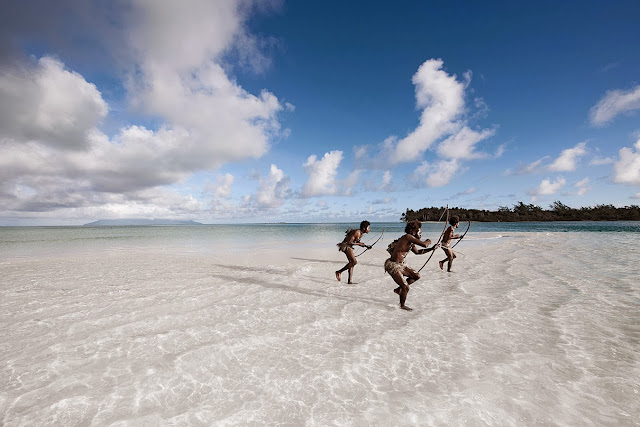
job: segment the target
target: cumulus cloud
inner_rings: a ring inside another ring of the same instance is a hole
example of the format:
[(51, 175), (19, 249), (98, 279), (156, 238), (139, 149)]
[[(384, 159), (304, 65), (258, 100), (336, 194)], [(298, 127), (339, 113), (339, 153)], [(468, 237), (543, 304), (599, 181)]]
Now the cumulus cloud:
[(255, 207), (260, 208), (272, 209), (281, 206), (284, 202), (291, 194), (289, 187), (289, 178), (285, 176), (284, 172), (275, 165), (271, 163), (270, 171), (268, 176), (260, 179), (258, 188), (252, 199), (255, 205)]
[(441, 157), (451, 159), (477, 159), (490, 157), (485, 153), (475, 152), (475, 145), (479, 142), (495, 134), (495, 130), (486, 129), (479, 132), (473, 130), (465, 125), (461, 130), (444, 140), (438, 147), (438, 153)]
[(536, 200), (539, 196), (543, 196), (552, 195), (556, 193), (566, 184), (566, 180), (562, 177), (558, 177), (554, 182), (549, 179), (543, 179), (542, 181), (536, 189), (529, 191), (529, 195), (532, 196), (532, 200)]
[(67, 70), (61, 62), (50, 57), (43, 57), (37, 63), (24, 65), (18, 68), (6, 68), (0, 71), (0, 138), (22, 141), (35, 141), (60, 149), (83, 149), (88, 145), (87, 136), (107, 114), (108, 108), (96, 86), (86, 81), (80, 74)]
[(602, 126), (609, 122), (620, 114), (640, 109), (640, 85), (639, 85), (627, 91), (621, 90), (612, 90), (607, 92), (604, 96), (590, 111), (590, 120), (593, 126)]
[[(252, 9), (247, 2), (239, 0), (223, 2), (193, 1), (188, 8), (171, 1), (136, 2), (124, 13), (102, 16), (102, 22), (112, 19), (122, 34), (99, 47), (107, 47), (120, 59), (119, 68), (128, 101), (146, 124), (126, 123), (107, 134), (100, 129), (101, 123), (108, 120), (109, 107), (97, 87), (77, 72), (67, 68), (61, 60), (48, 56), (29, 62), (5, 62), (0, 74), (0, 206), (16, 212), (56, 212), (57, 217), (69, 212), (101, 213), (107, 208), (114, 214), (132, 214), (121, 206), (127, 203), (140, 207), (136, 212), (147, 212), (146, 206), (155, 201), (166, 207), (161, 197), (149, 196), (159, 191), (159, 186), (178, 184), (185, 181), (195, 172), (215, 169), (227, 162), (260, 156), (268, 150), (271, 139), (281, 133), (277, 114), (284, 109), (293, 110), (293, 104), (282, 105), (276, 96), (266, 90), (256, 94), (248, 93), (229, 73), (231, 68), (225, 57), (231, 49), (242, 50), (242, 55), (254, 54), (259, 61), (261, 56), (247, 31), (245, 23)], [(215, 193), (220, 197), (228, 197), (232, 180), (229, 175), (224, 177)], [(187, 206), (200, 206), (198, 202), (181, 199), (173, 205), (177, 216)], [(96, 30), (91, 36), (98, 38), (105, 34)], [(104, 13), (109, 8), (94, 8)], [(269, 205), (265, 198), (260, 198), (265, 205)]]
[[(465, 93), (471, 81), (471, 71), (466, 71), (461, 78), (454, 74), (450, 74), (443, 69), (444, 64), (441, 59), (427, 59), (418, 69), (411, 79), (415, 89), (416, 107), (420, 113), (419, 125), (403, 138), (392, 135), (384, 139), (373, 155), (367, 146), (355, 147), (355, 161), (358, 168), (385, 169), (398, 163), (420, 161), (426, 150), (431, 149), (439, 142), (437, 153), (440, 158), (448, 160), (466, 160), (488, 158), (489, 154), (477, 150), (477, 144), (494, 135), (496, 130), (490, 129), (473, 130), (468, 125), (468, 121), (476, 117), (486, 115), (487, 107), (483, 99), (476, 97), (473, 104), (479, 113), (474, 115), (465, 106)], [(502, 154), (504, 148), (498, 148), (497, 157)], [(454, 162), (459, 166), (460, 162)]]
[(323, 158), (318, 160), (316, 155), (311, 155), (304, 164), (303, 166), (309, 177), (307, 181), (302, 188), (301, 197), (310, 197), (324, 195), (332, 195), (337, 194), (337, 190), (336, 180), (337, 170), (342, 160), (343, 152), (335, 150), (324, 154)]
[(212, 186), (212, 190), (215, 197), (222, 198), (226, 198), (230, 197), (231, 193), (231, 187), (234, 181), (233, 174), (227, 173), (223, 175), (218, 175), (215, 182)]
[(395, 162), (402, 162), (414, 160), (417, 154), (421, 154), (427, 149), (438, 139), (447, 134), (453, 133), (460, 126), (456, 121), (464, 111), (464, 93), (466, 82), (458, 80), (456, 75), (450, 75), (443, 69), (443, 61), (439, 59), (429, 59), (422, 64), (412, 78), (412, 82), (415, 86), (416, 106), (422, 110), (419, 126), (406, 137), (397, 142), (391, 160)]
[(588, 177), (585, 178), (575, 183), (574, 185), (577, 189), (577, 194), (580, 196), (584, 195), (586, 192), (590, 190), (590, 188), (588, 185), (589, 181), (590, 181)]
[(416, 168), (412, 174), (413, 180), (424, 184), (429, 187), (440, 187), (448, 184), (460, 168), (458, 161), (454, 159), (455, 160), (441, 160), (435, 163), (423, 162)]
[(279, 132), (280, 126), (276, 114), (284, 108), (275, 96), (264, 89), (258, 96), (247, 92), (228, 76), (222, 65), (222, 56), (236, 38), (244, 33), (244, 19), (238, 1), (220, 2), (195, 1), (189, 7), (170, 1), (136, 3), (133, 16), (138, 18), (137, 25), (131, 27), (130, 35), (133, 57), (137, 59), (135, 73), (131, 74), (128, 87), (135, 106), (145, 113), (162, 117), (171, 128), (188, 130), (193, 145), (220, 159), (220, 163), (251, 157), (258, 157), (265, 153), (269, 145), (269, 137)]
[[(191, 174), (194, 168), (206, 168), (216, 161), (205, 157), (193, 159), (181, 149), (188, 143), (188, 133), (164, 129), (154, 132), (143, 127), (133, 126), (122, 130), (112, 139), (95, 129), (87, 136), (87, 148), (83, 150), (60, 150), (45, 144), (8, 140), (3, 143), (0, 159), (0, 203), (20, 211), (35, 209), (44, 211), (57, 209), (109, 204), (117, 195), (120, 202), (139, 199), (141, 192), (160, 186), (182, 182)], [(29, 188), (28, 192), (16, 190)], [(39, 201), (37, 206), (33, 205), (35, 200)]]
[(548, 166), (548, 169), (552, 171), (575, 171), (578, 159), (586, 154), (586, 142), (581, 142), (572, 148), (563, 150), (560, 155), (552, 164)]
[(625, 147), (619, 150), (619, 156), (614, 165), (614, 182), (619, 183), (633, 185), (640, 185), (640, 139), (635, 143), (633, 148)]

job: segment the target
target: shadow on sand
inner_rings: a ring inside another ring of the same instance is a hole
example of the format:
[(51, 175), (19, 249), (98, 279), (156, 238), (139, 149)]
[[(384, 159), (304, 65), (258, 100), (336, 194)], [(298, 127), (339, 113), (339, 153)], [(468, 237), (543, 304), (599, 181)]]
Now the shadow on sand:
[[(291, 259), (298, 260), (313, 262), (326, 263), (341, 265), (345, 265), (347, 261), (345, 260), (347, 259), (340, 261), (330, 260), (314, 259), (295, 257), (291, 257)], [(375, 267), (380, 267), (380, 264), (376, 264), (363, 262), (359, 260), (358, 261), (358, 265), (361, 265)]]
[[(326, 290), (317, 290), (306, 288), (298, 287), (281, 283), (274, 283), (260, 278), (260, 275), (271, 274), (282, 276), (284, 280), (293, 280), (287, 271), (275, 269), (262, 269), (254, 267), (220, 264), (211, 264), (214, 266), (235, 272), (249, 272), (260, 273), (254, 277), (242, 277), (237, 275), (215, 274), (214, 277), (231, 282), (241, 283), (258, 286), (269, 289), (274, 289), (301, 294), (323, 298), (329, 298), (342, 300), (348, 302), (374, 303), (388, 309), (390, 301), (374, 298), (352, 297), (348, 297), (329, 292)], [(306, 277), (306, 279), (323, 285), (327, 283)], [(353, 285), (344, 284), (345, 287), (352, 287)], [(334, 284), (340, 284), (334, 278)]]

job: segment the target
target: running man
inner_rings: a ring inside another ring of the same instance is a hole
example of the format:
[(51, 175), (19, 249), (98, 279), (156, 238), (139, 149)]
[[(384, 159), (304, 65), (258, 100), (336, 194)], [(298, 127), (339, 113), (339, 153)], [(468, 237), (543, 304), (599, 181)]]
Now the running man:
[[(434, 251), (438, 246), (436, 243), (432, 248), (427, 248), (431, 243), (430, 238), (424, 241), (420, 240), (422, 234), (420, 221), (415, 220), (407, 223), (405, 230), (406, 234), (390, 244), (387, 250), (391, 253), (391, 257), (386, 260), (384, 266), (386, 272), (391, 276), (398, 286), (394, 291), (400, 298), (400, 308), (409, 311), (413, 310), (405, 305), (405, 304), (410, 285), (420, 279), (420, 274), (403, 263), (406, 256), (410, 250), (415, 254), (419, 255)], [(415, 246), (420, 246), (426, 249), (417, 250)], [(408, 277), (405, 283), (404, 276)]]
[(341, 269), (335, 272), (336, 277), (338, 281), (341, 281), (341, 273), (348, 269), (348, 284), (352, 284), (353, 271), (357, 261), (353, 249), (354, 246), (358, 246), (365, 247), (369, 249), (372, 247), (360, 242), (362, 236), (370, 231), (370, 222), (365, 220), (360, 223), (360, 229), (351, 229), (347, 230), (344, 240), (341, 243), (337, 244), (339, 251), (344, 252), (347, 257), (348, 263)]
[(459, 223), (459, 216), (452, 216), (449, 221), (450, 226), (445, 230), (442, 240), (441, 247), (447, 256), (448, 257), (438, 262), (441, 270), (443, 270), (444, 262), (448, 262), (447, 267), (447, 271), (451, 273), (451, 268), (453, 261), (456, 257), (456, 255), (450, 247), (452, 239), (460, 239), (462, 235), (454, 235), (454, 230), (458, 227)]

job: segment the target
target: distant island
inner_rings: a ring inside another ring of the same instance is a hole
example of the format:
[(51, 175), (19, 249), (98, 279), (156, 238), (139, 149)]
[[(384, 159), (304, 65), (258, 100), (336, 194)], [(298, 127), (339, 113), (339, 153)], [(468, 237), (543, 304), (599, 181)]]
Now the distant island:
[[(612, 205), (598, 205), (591, 207), (572, 208), (559, 201), (554, 201), (547, 210), (536, 205), (519, 202), (512, 207), (500, 206), (496, 211), (450, 207), (450, 215), (458, 215), (462, 221), (491, 222), (549, 221), (640, 221), (640, 206), (634, 205), (617, 208)], [(406, 222), (416, 219), (422, 221), (439, 221), (445, 207), (431, 207), (417, 210), (407, 209), (399, 220)]]
[(181, 220), (159, 219), (103, 219), (88, 223), (83, 226), (153, 226), (179, 225), (202, 225), (201, 223), (190, 220)]

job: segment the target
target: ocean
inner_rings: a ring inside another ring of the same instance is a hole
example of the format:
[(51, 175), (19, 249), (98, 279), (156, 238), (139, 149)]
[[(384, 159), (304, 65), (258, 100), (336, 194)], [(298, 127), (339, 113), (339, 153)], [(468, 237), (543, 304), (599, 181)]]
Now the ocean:
[[(387, 244), (403, 234), (404, 223), (374, 223), (364, 241), (372, 242), (385, 232), (374, 248), (358, 257), (353, 286), (336, 280), (334, 272), (347, 262), (335, 246), (353, 224), (270, 224), (128, 227), (0, 227), (0, 425), (129, 426), (152, 425), (294, 425), (637, 426), (640, 409), (640, 222), (473, 223), (465, 239), (455, 249), (458, 253), (451, 274), (439, 269), (437, 261), (445, 257), (439, 249), (412, 286), (407, 301), (413, 312), (400, 311), (393, 281), (383, 270)], [(443, 223), (424, 223), (422, 237), (438, 240)], [(409, 254), (406, 262), (417, 270), (429, 256)]]

